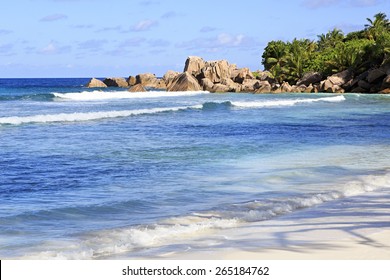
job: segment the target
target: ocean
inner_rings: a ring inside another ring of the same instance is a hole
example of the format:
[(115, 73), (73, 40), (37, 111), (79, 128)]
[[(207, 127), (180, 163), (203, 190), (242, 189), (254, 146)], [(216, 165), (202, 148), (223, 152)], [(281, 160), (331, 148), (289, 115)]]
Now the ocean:
[(390, 96), (357, 94), (266, 94), (150, 91), (145, 93), (131, 93), (123, 89), (90, 90), (83, 86), (89, 79), (0, 79), (0, 259), (109, 259), (154, 257), (173, 251), (190, 250), (198, 238), (225, 229), (272, 219), (349, 197), (390, 188)]

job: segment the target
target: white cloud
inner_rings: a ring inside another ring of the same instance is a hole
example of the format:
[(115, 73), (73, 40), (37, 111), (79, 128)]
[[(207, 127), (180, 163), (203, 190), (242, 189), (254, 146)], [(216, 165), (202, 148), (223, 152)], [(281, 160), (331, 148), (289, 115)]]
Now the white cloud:
[(9, 54), (13, 49), (14, 45), (10, 43), (6, 43), (8, 44), (0, 44), (0, 54)]
[(97, 30), (95, 31), (99, 33), (101, 32), (105, 32), (118, 31), (118, 32), (122, 31), (122, 27), (118, 25), (119, 26), (108, 27), (104, 27)]
[(7, 35), (13, 33), (13, 31), (6, 29), (0, 29), (0, 35)]
[(158, 1), (149, 0), (145, 0), (138, 3), (143, 6), (159, 5), (161, 3)]
[(222, 46), (237, 46), (241, 45), (245, 37), (245, 36), (241, 34), (237, 35), (231, 35), (226, 33), (222, 33), (217, 36), (217, 42)]
[(53, 54), (57, 52), (57, 47), (53, 44), (55, 43), (49, 43), (46, 47), (42, 48), (41, 53), (46, 54)]
[(68, 16), (64, 14), (51, 14), (53, 15), (48, 15), (40, 19), (41, 22), (50, 22), (54, 21), (63, 20), (68, 18)]
[(350, 3), (353, 6), (365, 7), (378, 5), (379, 4), (384, 1), (380, 0), (355, 0), (353, 1), (351, 0)]
[(104, 40), (91, 39), (91, 40), (84, 41), (79, 43), (79, 48), (82, 49), (92, 51), (97, 51), (101, 50), (105, 43), (106, 45), (107, 41), (107, 40), (102, 39)]
[(71, 51), (71, 47), (69, 46), (61, 46), (57, 43), (53, 41), (46, 46), (42, 48), (39, 52), (40, 54), (49, 55), (53, 55), (67, 53)]
[(150, 47), (166, 47), (170, 45), (170, 42), (166, 40), (162, 39), (152, 39), (154, 40), (149, 40), (148, 43)]
[(303, 5), (311, 9), (315, 9), (323, 7), (330, 6), (336, 4), (338, 4), (343, 1), (337, 0), (304, 0), (303, 3)]
[(341, 5), (356, 7), (365, 7), (374, 6), (384, 2), (384, 0), (305, 0), (302, 2), (303, 6), (304, 6), (311, 9), (315, 9), (332, 6)]
[(200, 31), (200, 32), (204, 33), (211, 32), (216, 30), (216, 28), (208, 26), (205, 26), (201, 28)]
[(125, 49), (123, 48), (134, 47), (138, 47), (145, 42), (145, 39), (141, 37), (132, 37), (134, 38), (127, 39), (121, 42), (118, 46), (118, 48)]
[(131, 31), (138, 32), (150, 30), (150, 29), (158, 24), (158, 22), (153, 20), (146, 19), (146, 20), (139, 21), (139, 22), (134, 25), (130, 28)]
[(71, 25), (71, 27), (78, 29), (89, 29), (94, 28), (94, 25), (90, 24), (80, 24), (76, 25)]
[(177, 44), (176, 47), (187, 49), (189, 50), (200, 49), (204, 50), (208, 52), (215, 52), (222, 49), (237, 48), (249, 48), (257, 46), (256, 39), (240, 34), (235, 35), (227, 33), (222, 33), (214, 37), (204, 38), (197, 38)]
[(181, 16), (180, 15), (174, 11), (170, 11), (165, 13), (160, 17), (163, 19), (168, 19), (173, 18)]

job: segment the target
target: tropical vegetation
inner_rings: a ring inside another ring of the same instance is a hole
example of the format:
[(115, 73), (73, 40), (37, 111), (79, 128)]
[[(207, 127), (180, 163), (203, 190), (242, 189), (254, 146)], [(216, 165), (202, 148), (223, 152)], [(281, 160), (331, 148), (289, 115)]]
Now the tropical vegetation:
[(319, 35), (317, 40), (301, 39), (295, 39), (291, 41), (270, 41), (266, 47), (262, 56), (262, 62), (264, 69), (270, 72), (278, 82), (287, 81), (293, 84), (306, 73), (314, 71), (319, 72), (325, 76), (348, 69), (353, 70), (357, 75), (371, 68), (378, 67), (384, 64), (390, 63), (390, 22), (385, 13), (377, 13), (373, 19), (367, 18), (367, 23), (364, 29), (362, 30), (345, 34), (339, 29), (335, 28), (327, 33)]

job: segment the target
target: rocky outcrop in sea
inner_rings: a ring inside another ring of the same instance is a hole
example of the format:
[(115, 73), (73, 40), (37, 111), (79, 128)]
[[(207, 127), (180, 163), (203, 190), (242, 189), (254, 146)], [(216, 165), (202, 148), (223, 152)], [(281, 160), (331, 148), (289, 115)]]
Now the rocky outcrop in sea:
[(149, 73), (144, 73), (134, 76), (130, 76), (126, 79), (120, 77), (114, 78), (107, 78), (102, 81), (93, 78), (88, 82), (87, 87), (121, 87), (128, 88), (131, 92), (153, 89), (172, 91), (194, 91), (203, 90), (213, 92), (236, 92), (269, 93), (299, 92), (314, 93), (320, 92), (337, 93), (353, 92), (358, 93), (390, 93), (390, 65), (385, 65), (378, 68), (371, 69), (357, 76), (352, 70), (345, 70), (324, 78), (320, 72), (310, 72), (305, 74), (295, 85), (291, 85), (287, 82), (277, 83), (275, 79), (269, 71), (257, 71), (253, 72), (248, 68), (237, 68), (236, 64), (230, 64), (227, 60), (205, 61), (202, 57), (190, 56), (187, 59), (182, 73), (171, 70), (167, 71), (162, 78), (158, 78), (155, 74)]

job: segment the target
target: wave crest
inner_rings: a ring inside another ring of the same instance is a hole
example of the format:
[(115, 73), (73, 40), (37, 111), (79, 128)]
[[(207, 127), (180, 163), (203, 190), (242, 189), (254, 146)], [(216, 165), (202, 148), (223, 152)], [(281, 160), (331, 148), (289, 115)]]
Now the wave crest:
[(190, 96), (203, 94), (210, 93), (206, 91), (181, 91), (177, 92), (157, 91), (140, 92), (118, 91), (112, 91), (108, 92), (104, 91), (94, 91), (73, 92), (69, 93), (52, 93), (55, 97), (61, 100), (84, 101), (94, 101), (116, 99), (124, 99), (147, 98), (174, 97), (185, 96)]
[(175, 107), (159, 108), (143, 109), (133, 110), (113, 111), (90, 112), (80, 113), (66, 113), (54, 114), (38, 115), (21, 117), (17, 116), (9, 117), (0, 117), (0, 125), (18, 125), (30, 123), (42, 123), (65, 122), (71, 122), (90, 121), (111, 118), (126, 117), (138, 115), (148, 114), (152, 114), (177, 111), (189, 109), (193, 108), (194, 109), (199, 108), (196, 106), (190, 106), (186, 107)]
[[(29, 123), (42, 123), (65, 122), (73, 122), (97, 120), (111, 118), (126, 117), (145, 114), (153, 114), (165, 112), (171, 112), (191, 109), (206, 110), (214, 110), (234, 107), (241, 108), (262, 108), (269, 107), (292, 106), (302, 103), (310, 103), (322, 101), (325, 102), (340, 102), (346, 99), (342, 96), (337, 96), (333, 97), (328, 97), (312, 99), (277, 100), (273, 101), (268, 100), (264, 101), (241, 101), (206, 102), (202, 104), (188, 106), (160, 108), (114, 111), (87, 112), (73, 113), (45, 114), (29, 116), (0, 117), (0, 125), (19, 125)], [(95, 99), (91, 99), (90, 96), (96, 93), (91, 92), (83, 99), (78, 100), (95, 100), (107, 98), (113, 98), (113, 96), (122, 96), (121, 92), (110, 93), (101, 95), (101, 92)], [(71, 93), (65, 94), (56, 93), (55, 97), (62, 96), (70, 97), (70, 99), (75, 100), (78, 98), (84, 98), (82, 93), (75, 93), (74, 98)], [(179, 92), (175, 93), (172, 93), (172, 96), (191, 94), (201, 94), (205, 92)], [(138, 97), (130, 97), (133, 98), (142, 98), (150, 93), (139, 93)], [(154, 97), (158, 97), (167, 93), (154, 92)], [(127, 93), (131, 96), (135, 93)]]
[(340, 102), (345, 101), (345, 97), (340, 95), (341, 96), (335, 96), (319, 98), (302, 99), (282, 100), (274, 100), (260, 101), (242, 102), (236, 101), (238, 102), (232, 102), (232, 105), (236, 107), (249, 108), (257, 108), (272, 107), (293, 106), (299, 104), (305, 103), (322, 102)]

